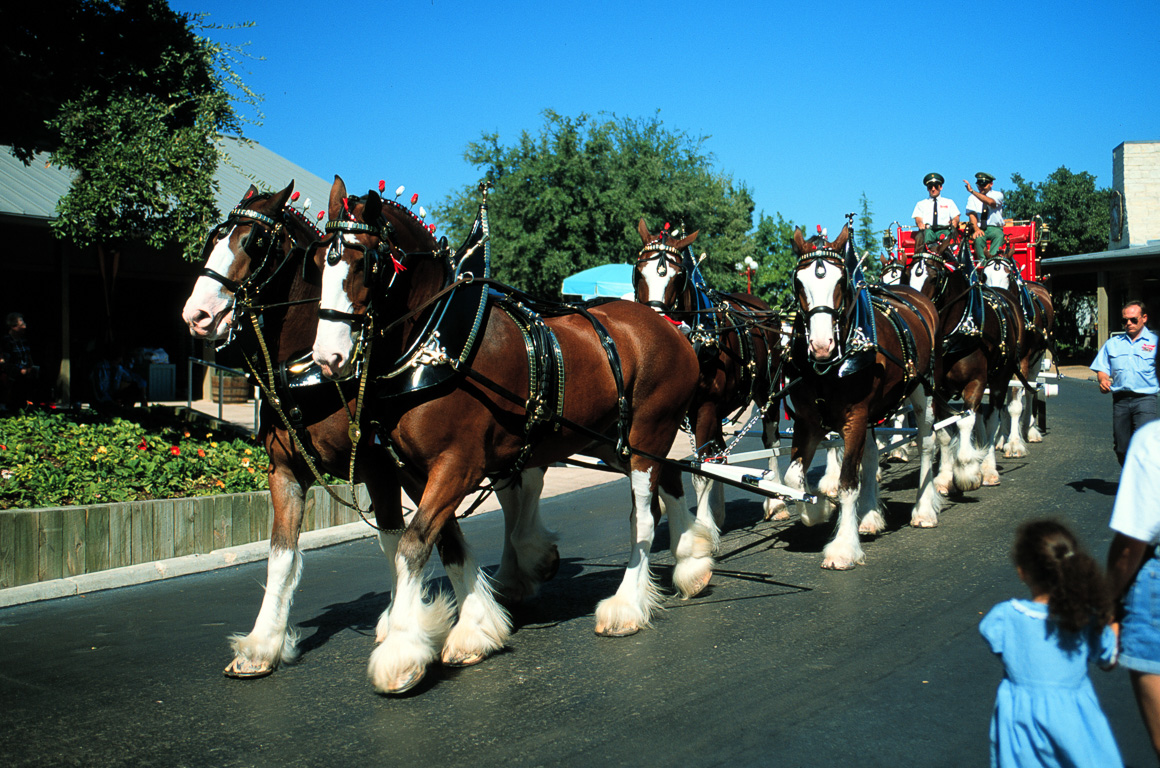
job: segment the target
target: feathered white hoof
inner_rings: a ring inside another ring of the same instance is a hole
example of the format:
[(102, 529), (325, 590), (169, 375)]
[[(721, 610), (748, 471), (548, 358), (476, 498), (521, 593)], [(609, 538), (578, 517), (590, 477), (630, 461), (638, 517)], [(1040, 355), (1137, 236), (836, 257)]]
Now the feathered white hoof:
[(1033, 443), (1039, 443), (1043, 441), (1043, 436), (1037, 427), (1031, 426), (1028, 431), (1028, 442)]
[(1024, 443), (1017, 443), (1013, 441), (1010, 441), (1004, 450), (1004, 456), (1007, 458), (1021, 458), (1029, 456), (1029, 451)]
[(497, 626), (485, 627), (481, 626), (465, 627), (461, 623), (453, 627), (443, 647), (441, 658), (443, 664), (453, 667), (465, 667), (477, 664), (505, 647), (505, 640), (510, 634), (510, 626)]
[(860, 545), (852, 547), (832, 541), (823, 551), (823, 557), (822, 568), (832, 570), (849, 570), (858, 565), (865, 564), (864, 553)]
[(882, 532), (886, 526), (884, 518), (878, 510), (871, 510), (865, 514), (860, 523), (858, 530), (860, 534), (871, 535), (876, 535)]
[(829, 474), (825, 475), (820, 479), (817, 489), (818, 494), (822, 496), (836, 498), (838, 495), (840, 476), (836, 473), (831, 475)]
[(807, 526), (812, 526), (825, 523), (830, 519), (835, 506), (829, 499), (824, 498), (815, 503), (799, 502), (800, 518), (803, 524)]
[(986, 487), (992, 487), (999, 486), (1001, 482), (1000, 477), (997, 473), (988, 474), (984, 472), (983, 476), (982, 485)]
[(680, 594), (682, 599), (688, 599), (700, 593), (710, 582), (714, 563), (712, 557), (693, 557), (680, 560), (674, 569), (673, 578), (673, 584)]
[(597, 635), (608, 637), (622, 637), (634, 634), (643, 628), (651, 625), (651, 610), (632, 602), (618, 594), (601, 601), (597, 606), (595, 631)]
[(939, 475), (933, 481), (934, 487), (937, 493), (943, 496), (947, 496), (950, 494), (952, 477), (950, 477)]
[(440, 592), (428, 603), (421, 604), (415, 617), (415, 626), (397, 626), (388, 621), (388, 630), (384, 641), (375, 648), (370, 657), (368, 668), (368, 676), (376, 691), (385, 694), (401, 694), (411, 689), (421, 681), (429, 664), (435, 660), (454, 619), (454, 606), (452, 598)]
[(297, 647), (298, 633), (288, 629), (284, 635), (279, 634), (269, 637), (260, 637), (253, 634), (246, 635), (236, 634), (230, 637), (229, 642), (235, 657), (223, 670), (223, 674), (231, 678), (244, 679), (262, 677), (270, 674), (282, 664), (295, 662), (298, 655)]
[(926, 511), (913, 510), (910, 525), (917, 528), (932, 528), (937, 526), (938, 522), (937, 513)]
[(774, 520), (784, 520), (789, 519), (790, 513), (787, 505), (784, 500), (769, 498), (763, 503), (764, 517), (765, 521)]

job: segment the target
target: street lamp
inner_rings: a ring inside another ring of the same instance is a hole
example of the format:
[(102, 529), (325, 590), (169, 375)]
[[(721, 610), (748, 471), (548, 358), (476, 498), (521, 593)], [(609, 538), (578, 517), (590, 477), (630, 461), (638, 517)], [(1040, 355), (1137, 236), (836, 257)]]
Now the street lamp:
[(745, 272), (747, 280), (747, 293), (752, 293), (751, 286), (751, 277), (752, 271), (758, 268), (759, 264), (751, 256), (746, 256), (743, 262), (735, 262), (735, 268), (738, 273)]

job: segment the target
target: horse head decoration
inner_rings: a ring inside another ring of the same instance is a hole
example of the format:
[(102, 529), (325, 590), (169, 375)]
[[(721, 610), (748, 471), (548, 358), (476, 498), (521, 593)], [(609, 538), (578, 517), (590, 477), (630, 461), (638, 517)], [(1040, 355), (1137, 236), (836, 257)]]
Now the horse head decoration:
[(636, 301), (651, 307), (663, 314), (671, 313), (683, 304), (688, 304), (688, 298), (693, 288), (692, 271), (695, 265), (686, 250), (698, 237), (699, 230), (675, 240), (669, 238), (667, 227), (655, 236), (649, 233), (646, 223), (642, 218), (637, 225), (644, 246), (638, 254), (632, 277)]
[(808, 357), (815, 366), (841, 365), (841, 376), (861, 368), (866, 353), (874, 348), (872, 317), (868, 317), (868, 295), (857, 275), (858, 265), (850, 239), (850, 228), (846, 225), (835, 241), (827, 242), (819, 236), (806, 241), (800, 229), (795, 231), (793, 248), (799, 259), (794, 274), (795, 295), (798, 301), (800, 312), (798, 321), (802, 326)]

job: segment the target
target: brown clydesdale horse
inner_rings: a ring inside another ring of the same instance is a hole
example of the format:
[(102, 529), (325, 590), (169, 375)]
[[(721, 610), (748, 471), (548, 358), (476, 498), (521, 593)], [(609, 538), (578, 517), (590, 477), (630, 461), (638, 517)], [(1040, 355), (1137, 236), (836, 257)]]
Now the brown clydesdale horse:
[[(685, 329), (701, 363), (699, 385), (689, 416), (698, 460), (709, 460), (725, 451), (722, 423), (727, 417), (752, 403), (762, 412), (762, 442), (767, 449), (780, 445), (778, 403), (770, 402), (781, 352), (780, 320), (767, 303), (754, 295), (737, 293), (724, 294), (699, 288), (692, 276), (695, 265), (686, 250), (700, 233), (696, 232), (671, 242), (666, 233), (651, 234), (642, 218), (637, 225), (643, 246), (638, 255), (632, 278), (636, 301), (649, 306)], [(715, 481), (694, 474), (693, 482), (697, 495), (697, 519), (717, 531), (724, 523), (724, 488)], [(784, 500), (768, 498), (764, 504), (766, 519), (789, 515)], [(777, 455), (767, 462), (775, 481), (781, 483)]]
[[(241, 678), (261, 677), (296, 658), (297, 633), (289, 627), (289, 608), (302, 571), (302, 555), (298, 545), (307, 488), (316, 480), (299, 446), (305, 447), (317, 469), (341, 477), (347, 476), (352, 445), (348, 429), (347, 403), (311, 363), (308, 354), (317, 327), (317, 302), (321, 287), (321, 270), (307, 252), (322, 235), (300, 212), (288, 205), (294, 182), (281, 192), (260, 194), (253, 186), (225, 221), (211, 232), (202, 251), (206, 262), (181, 315), (195, 338), (214, 340), (233, 335), (247, 360), (257, 360), (254, 371), (266, 382), (270, 381), (263, 341), (272, 364), (279, 406), (296, 427), (296, 442), (268, 399), (263, 402), (259, 431), (270, 460), (269, 485), (274, 513), (264, 599), (252, 631), (230, 637), (235, 657), (224, 670), (227, 676)], [(400, 493), (393, 463), (380, 447), (367, 445), (359, 452), (358, 479), (366, 483), (380, 527), (401, 527)], [(253, 321), (261, 316), (261, 331)]]
[[(1018, 371), (1023, 383), (1031, 384), (1038, 375), (1042, 362), (1051, 343), (1054, 323), (1054, 311), (1050, 293), (1043, 283), (1031, 281), (1024, 281), (1011, 254), (1013, 243), (1008, 242), (1002, 252), (986, 259), (980, 266), (986, 285), (1011, 293), (1020, 311), (1024, 332)], [(1026, 457), (1029, 453), (1027, 442), (1042, 442), (1042, 435), (1031, 417), (1034, 394), (1027, 385), (1015, 390), (1009, 404), (1010, 430), (999, 442), (1007, 457)]]
[[(943, 403), (958, 396), (963, 398), (966, 415), (958, 421), (957, 442), (951, 440), (949, 430), (940, 430), (940, 469), (933, 482), (940, 493), (947, 494), (952, 484), (960, 490), (974, 490), (983, 485), (994, 486), (1000, 482), (993, 457), (998, 419), (986, 419), (992, 429), (981, 429), (982, 443), (977, 449), (973, 443), (979, 413), (986, 390), (990, 392), (988, 413), (997, 415), (1006, 403), (1010, 382), (1018, 364), (1023, 332), (1019, 314), (1010, 294), (985, 287), (977, 278), (968, 253), (963, 249), (959, 258), (955, 257), (956, 240), (948, 238), (937, 244), (916, 243), (916, 252), (906, 267), (903, 282), (933, 301), (939, 310), (941, 347), (936, 356), (934, 379), (939, 402)], [(939, 417), (949, 415), (945, 406), (935, 406)]]
[[(787, 378), (801, 377), (789, 390), (795, 413), (795, 428), (786, 485), (808, 491), (806, 472), (823, 437), (830, 429), (842, 435), (845, 447), (837, 493), (840, 515), (834, 538), (825, 546), (822, 568), (847, 569), (865, 561), (858, 533), (879, 533), (886, 524), (877, 506), (877, 443), (866, 438), (870, 426), (887, 418), (909, 397), (918, 421), (918, 434), (922, 449), (917, 502), (912, 510), (911, 525), (922, 527), (936, 526), (940, 500), (931, 479), (931, 411), (923, 377), (933, 371), (939, 317), (932, 301), (907, 286), (874, 289), (873, 301), (860, 300), (860, 291), (868, 290), (849, 279), (856, 266), (848, 224), (832, 244), (817, 236), (807, 243), (797, 230), (793, 248), (799, 259), (793, 283), (799, 308), (790, 345)], [(826, 499), (802, 507), (802, 521), (809, 526), (821, 522), (832, 512), (832, 502)], [(866, 313), (866, 328), (856, 324), (859, 302)]]
[[(628, 635), (647, 625), (658, 606), (658, 592), (648, 567), (654, 527), (661, 512), (667, 512), (675, 558), (674, 583), (685, 596), (705, 587), (711, 570), (710, 535), (685, 508), (681, 472), (654, 459), (669, 450), (697, 386), (698, 366), (693, 350), (677, 329), (650, 310), (633, 302), (616, 301), (558, 315), (526, 309), (536, 301), (509, 288), (477, 299), (469, 290), (486, 271), (467, 270), (473, 255), (453, 256), (436, 247), (413, 253), (399, 246), (400, 226), (386, 227), (384, 202), (373, 192), (362, 198), (348, 197), (341, 179), (336, 178), (329, 205), (331, 240), (324, 269), (322, 309), (313, 356), (327, 374), (341, 379), (361, 360), (368, 380), (367, 424), (398, 459), (404, 488), (419, 502), (415, 517), (397, 540), (395, 587), (390, 608), (380, 621), (380, 644), (370, 656), (369, 674), (377, 690), (394, 693), (412, 688), (441, 650), (444, 663), (471, 664), (504, 647), (510, 624), (472, 558), (453, 515), (458, 506), (482, 481), (557, 462), (579, 451), (598, 456), (630, 476), (632, 545), (628, 567), (617, 593), (598, 604), (595, 631), (607, 636)], [(435, 546), (457, 591), (458, 620), (444, 600), (424, 599), (421, 574)], [(513, 537), (518, 535), (525, 512), (510, 507), (538, 500), (540, 472), (527, 470), (505, 504)], [(477, 318), (468, 335), (460, 331), (456, 317)]]

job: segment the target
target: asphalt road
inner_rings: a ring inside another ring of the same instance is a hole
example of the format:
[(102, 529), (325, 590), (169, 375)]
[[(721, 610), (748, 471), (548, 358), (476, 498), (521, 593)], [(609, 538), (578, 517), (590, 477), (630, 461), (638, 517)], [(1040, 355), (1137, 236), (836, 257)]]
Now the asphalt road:
[[(224, 636), (252, 626), (265, 574), (264, 562), (134, 587), (0, 610), (0, 755), (5, 766), (90, 766), (575, 765), (986, 766), (989, 716), (1002, 669), (977, 634), (978, 620), (995, 603), (1024, 593), (1007, 556), (1016, 525), (1035, 516), (1056, 516), (1072, 524), (1101, 561), (1110, 538), (1106, 526), (1119, 472), (1110, 447), (1110, 403), (1091, 382), (1067, 380), (1049, 407), (1050, 431), (1028, 460), (1002, 460), (1002, 486), (971, 493), (948, 504), (935, 530), (908, 528), (917, 463), (890, 465), (883, 483), (889, 531), (864, 543), (868, 564), (846, 573), (822, 571), (820, 551), (829, 531), (761, 521), (760, 499), (729, 491), (727, 528), (718, 568), (708, 591), (689, 602), (670, 596), (654, 627), (626, 639), (595, 637), (592, 611), (619, 582), (628, 546), (626, 480), (546, 500), (545, 519), (561, 533), (562, 568), (536, 600), (514, 611), (517, 628), (505, 653), (463, 671), (435, 667), (416, 692), (400, 699), (375, 695), (364, 675), (377, 617), (385, 605), (385, 562), (371, 539), (311, 552), (291, 617), (303, 635), (301, 661), (259, 681), (231, 681), (219, 673), (229, 658)], [(1094, 680), (1129, 766), (1155, 766), (1124, 671), (1092, 672)], [(465, 520), (465, 530), (483, 563), (497, 563), (501, 528), (498, 512)], [(657, 541), (657, 575), (667, 589), (672, 564), (663, 522)]]

